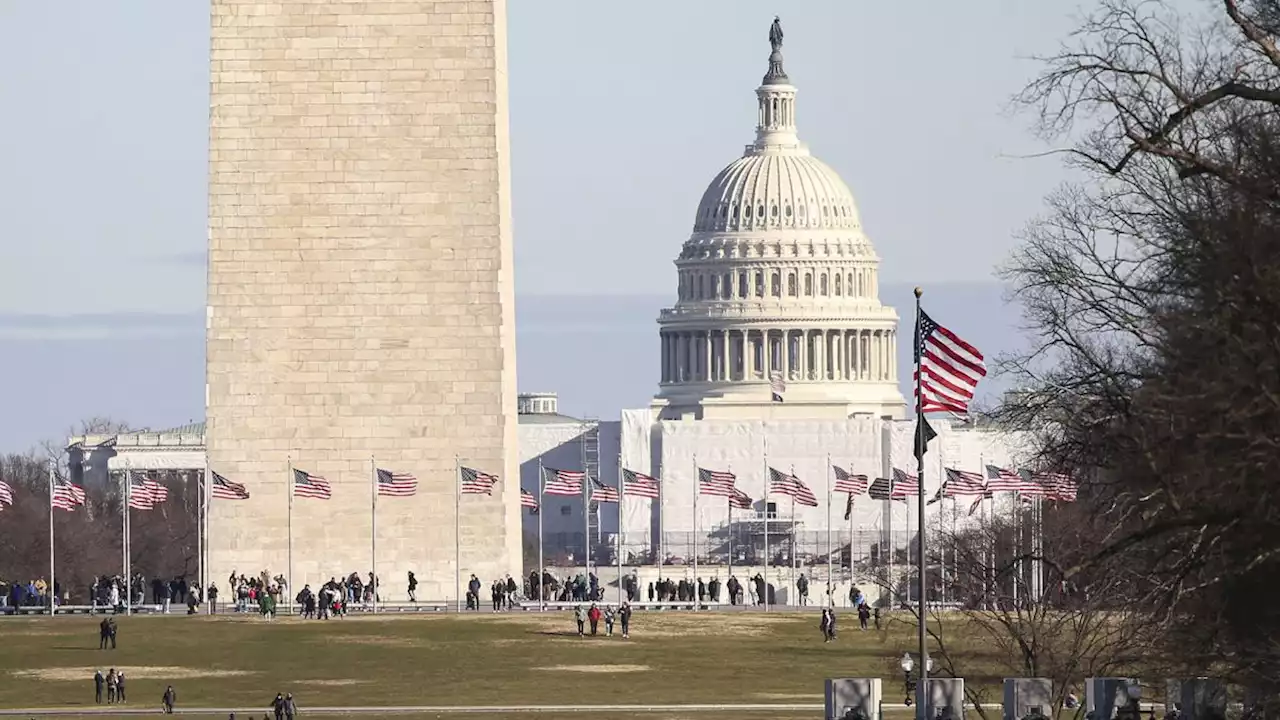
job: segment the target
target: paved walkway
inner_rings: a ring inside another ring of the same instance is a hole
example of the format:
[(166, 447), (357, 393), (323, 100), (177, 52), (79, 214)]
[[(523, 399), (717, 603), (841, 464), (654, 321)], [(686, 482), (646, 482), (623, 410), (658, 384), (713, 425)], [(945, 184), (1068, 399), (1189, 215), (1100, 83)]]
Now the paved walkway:
[[(610, 713), (738, 712), (821, 711), (824, 706), (820, 703), (729, 703), (723, 704), (630, 705), (523, 705), (501, 706), (407, 706), (305, 707), (301, 710), (307, 715), (373, 715), (418, 714)], [(18, 716), (29, 717), (79, 715), (158, 715), (160, 708), (143, 706), (94, 706), (83, 707), (0, 709), (0, 716), (14, 717)], [(175, 708), (175, 714), (225, 716), (233, 712), (251, 718), (268, 711), (264, 707), (224, 708), (180, 708)], [(885, 709), (904, 709), (905, 705), (885, 703)]]

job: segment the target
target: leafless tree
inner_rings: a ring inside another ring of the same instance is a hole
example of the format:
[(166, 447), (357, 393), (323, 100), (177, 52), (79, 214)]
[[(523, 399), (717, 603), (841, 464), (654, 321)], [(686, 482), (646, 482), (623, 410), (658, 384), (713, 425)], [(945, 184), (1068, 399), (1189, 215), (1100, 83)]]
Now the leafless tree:
[(1019, 384), (998, 412), (1001, 421), (1039, 435), (1043, 465), (1072, 472), (1086, 482), (1081, 496), (1098, 522), (1087, 539), (1093, 546), (1061, 569), (1066, 581), (1099, 577), (1099, 568), (1133, 567), (1134, 607), (1168, 628), (1166, 654), (1202, 671), (1210, 667), (1242, 683), (1278, 689), (1280, 620), (1266, 583), (1280, 575), (1280, 520), (1274, 478), (1280, 470), (1280, 62), (1276, 0), (1221, 0), (1205, 15), (1180, 14), (1164, 1), (1104, 0), (1019, 98), (1037, 112), (1042, 131), (1068, 144), (1065, 155), (1086, 180), (1054, 194), (1046, 217), (1030, 226), (1005, 272), (1034, 342), (1029, 350), (1001, 363)]

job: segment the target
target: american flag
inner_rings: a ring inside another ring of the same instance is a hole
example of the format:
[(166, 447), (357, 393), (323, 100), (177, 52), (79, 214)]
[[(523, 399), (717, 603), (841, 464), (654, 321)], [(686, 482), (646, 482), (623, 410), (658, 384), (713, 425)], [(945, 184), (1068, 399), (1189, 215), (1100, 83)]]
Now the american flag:
[(704, 495), (732, 498), (735, 490), (736, 476), (729, 472), (715, 471), (702, 468), (698, 468), (699, 488), (699, 494)]
[(729, 507), (740, 509), (751, 509), (753, 502), (752, 498), (740, 490), (735, 487), (732, 494), (728, 499)]
[(984, 500), (993, 498), (993, 494), (988, 491), (977, 498), (971, 506), (968, 513), (970, 517), (978, 510)]
[(461, 466), (460, 470), (462, 494), (491, 494), (492, 488), (498, 481), (498, 477), (469, 467)]
[(875, 500), (885, 500), (892, 499), (892, 481), (886, 478), (877, 478), (869, 485), (868, 492), (869, 497)]
[(581, 471), (572, 471), (549, 468), (543, 468), (544, 480), (544, 487), (543, 492), (546, 494), (562, 496), (580, 496), (583, 492), (583, 485), (586, 475)]
[(146, 487), (146, 490), (150, 493), (153, 503), (161, 503), (167, 501), (169, 493), (167, 489), (163, 484), (151, 477), (149, 473), (143, 472), (139, 472), (137, 476)]
[(148, 511), (154, 509), (156, 501), (156, 495), (152, 488), (159, 485), (151, 481), (144, 476), (127, 471), (128, 481), (128, 506), (133, 509)]
[(382, 469), (377, 469), (377, 494), (381, 496), (400, 497), (408, 497), (416, 494), (418, 480), (414, 475), (407, 473), (397, 473)]
[(1017, 492), (1023, 489), (1025, 481), (1022, 475), (1016, 471), (992, 465), (987, 465), (986, 470), (988, 478), (987, 489), (991, 492)]
[(13, 489), (5, 482), (0, 479), (0, 509), (8, 505), (12, 505), (14, 502)]
[(622, 472), (624, 491), (626, 495), (656, 499), (660, 499), (660, 484), (656, 478), (624, 468)]
[(85, 504), (86, 497), (83, 487), (74, 484), (59, 476), (55, 475), (51, 504), (55, 508), (67, 511), (73, 511), (76, 506)]
[(1033, 474), (1032, 480), (1038, 483), (1043, 489), (1044, 498), (1055, 501), (1073, 502), (1077, 500), (1078, 485), (1071, 477), (1061, 474), (1046, 473), (1042, 474)]
[(807, 506), (816, 507), (818, 503), (812, 491), (797, 477), (793, 474), (780, 472), (770, 466), (769, 470), (770, 480), (770, 491), (782, 495), (791, 497), (794, 501)]
[(920, 484), (917, 477), (909, 474), (901, 470), (894, 468), (892, 472), (893, 476), (891, 495), (891, 499), (898, 500), (904, 500), (910, 497), (914, 497), (920, 494)]
[(212, 478), (211, 497), (218, 499), (241, 500), (248, 499), (250, 495), (245, 486), (241, 484), (233, 482), (215, 472), (211, 472)]
[(781, 372), (775, 371), (770, 374), (770, 388), (772, 401), (780, 403), (783, 402), (783, 396), (786, 390), (786, 385)]
[(833, 470), (836, 480), (833, 490), (836, 492), (840, 492), (852, 494), (861, 494), (868, 491), (869, 486), (869, 482), (866, 475), (859, 475), (851, 473), (838, 466), (833, 466)]
[(598, 478), (591, 477), (591, 499), (598, 502), (615, 503), (619, 503), (619, 493), (617, 488), (608, 486), (602, 483)]
[(947, 497), (962, 497), (983, 496), (986, 492), (986, 481), (981, 473), (971, 472), (949, 468), (945, 469), (946, 477), (943, 495)]
[(331, 488), (329, 483), (325, 478), (297, 469), (293, 469), (293, 496), (300, 497), (327, 500), (331, 498)]
[(529, 508), (533, 510), (536, 513), (538, 509), (538, 502), (534, 495), (523, 489), (521, 489), (520, 501), (522, 507)]
[(914, 341), (914, 360), (919, 366), (918, 385), (923, 412), (949, 412), (966, 416), (977, 385), (986, 374), (983, 353), (951, 331), (935, 322), (921, 310)]

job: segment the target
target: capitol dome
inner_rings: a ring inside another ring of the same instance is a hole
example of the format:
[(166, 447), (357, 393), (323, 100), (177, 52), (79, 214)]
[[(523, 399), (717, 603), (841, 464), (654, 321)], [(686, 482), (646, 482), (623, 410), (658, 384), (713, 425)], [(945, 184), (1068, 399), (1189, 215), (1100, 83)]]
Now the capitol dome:
[(758, 108), (755, 141), (711, 180), (698, 205), (692, 231), (676, 260), (678, 285), (676, 305), (662, 311), (659, 321), (662, 344), (660, 389), (654, 404), (664, 419), (773, 417), (830, 419), (864, 413), (897, 417), (905, 408), (897, 380), (897, 312), (878, 301), (878, 257), (863, 231), (854, 196), (835, 170), (814, 156), (799, 139), (796, 126), (796, 91), (783, 67), (781, 26), (776, 19), (770, 35), (769, 69), (757, 91)]
[(717, 174), (706, 190), (699, 205), (694, 225), (694, 232), (727, 232), (788, 229), (809, 230), (837, 230), (858, 228), (860, 223), (852, 193), (835, 171), (800, 147), (787, 148), (766, 146), (759, 149), (751, 145), (747, 154), (731, 163)]

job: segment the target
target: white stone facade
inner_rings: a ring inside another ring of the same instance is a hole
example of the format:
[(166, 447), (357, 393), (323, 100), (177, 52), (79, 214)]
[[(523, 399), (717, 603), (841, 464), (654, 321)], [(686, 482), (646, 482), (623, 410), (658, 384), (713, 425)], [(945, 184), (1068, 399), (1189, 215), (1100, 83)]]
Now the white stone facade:
[[(415, 570), (424, 596), (454, 597), (455, 460), (507, 477), (517, 473), (513, 256), (511, 238), (505, 3), (501, 0), (367, 4), (325, 0), (214, 0), (212, 4), (207, 367), (208, 458), (211, 469), (248, 487), (251, 499), (211, 504), (208, 568), (215, 579), (232, 572), (291, 574), (293, 587), (326, 580), (339, 569), (370, 571), (370, 465), (418, 474), (420, 491), (412, 498), (385, 498), (378, 504), (378, 570), (391, 594)], [(519, 570), (518, 494), (508, 487), (489, 497), (465, 497), (461, 515), (462, 566), (489, 576)], [(326, 477), (334, 487), (332, 500), (290, 499), (289, 466)]]

